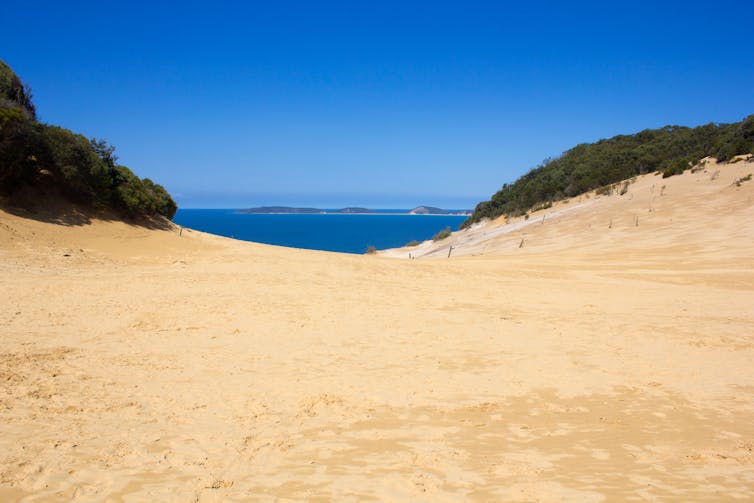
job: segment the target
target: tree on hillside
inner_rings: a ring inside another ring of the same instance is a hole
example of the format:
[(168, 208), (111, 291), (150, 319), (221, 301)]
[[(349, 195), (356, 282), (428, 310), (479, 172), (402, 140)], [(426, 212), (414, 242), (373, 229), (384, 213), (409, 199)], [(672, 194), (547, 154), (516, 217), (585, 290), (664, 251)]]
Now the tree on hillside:
[(0, 60), (0, 107), (8, 107), (9, 104), (15, 104), (19, 106), (28, 114), (30, 119), (36, 119), (36, 111), (32, 101), (32, 95), (30, 87), (24, 84), (8, 65), (4, 62)]
[(90, 145), (95, 152), (109, 168), (113, 168), (118, 158), (114, 155), (115, 147), (108, 144), (107, 141), (100, 139), (94, 138), (90, 139)]
[(648, 172), (661, 171), (665, 177), (681, 173), (703, 157), (710, 156), (726, 161), (739, 154), (754, 153), (754, 114), (739, 123), (729, 124), (709, 124), (693, 128), (678, 126), (668, 126), (653, 130), (648, 129), (632, 135), (620, 135), (590, 144), (580, 144), (567, 151), (559, 157), (547, 160), (511, 184), (506, 184), (487, 201), (480, 202), (472, 214), (461, 226), (466, 227), (484, 218), (493, 218), (503, 215), (514, 216), (521, 215), (538, 206), (581, 194)]
[(135, 217), (162, 215), (172, 219), (177, 209), (176, 204), (164, 188), (148, 179), (141, 179), (128, 168), (117, 164), (115, 148), (102, 139), (88, 139), (67, 129), (38, 122), (30, 91), (4, 62), (0, 62), (0, 193), (13, 195), (21, 186), (36, 187), (52, 187), (71, 200), (98, 208), (115, 210), (126, 216)]

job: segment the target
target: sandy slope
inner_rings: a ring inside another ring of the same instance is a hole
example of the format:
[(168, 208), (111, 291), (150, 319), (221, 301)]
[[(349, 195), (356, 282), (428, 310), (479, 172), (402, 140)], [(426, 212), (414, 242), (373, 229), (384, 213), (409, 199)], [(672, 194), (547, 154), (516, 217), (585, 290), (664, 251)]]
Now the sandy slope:
[(452, 258), (406, 260), (294, 250), (233, 241), (191, 231), (151, 231), (107, 221), (78, 226), (55, 225), (0, 213), (0, 501), (241, 501), (249, 499), (592, 501), (754, 499), (754, 181), (732, 186), (732, 180), (754, 171), (754, 163), (740, 163), (667, 179), (651, 176), (638, 179), (625, 195), (575, 200), (532, 216), (525, 227), (503, 230), (494, 222), (453, 238), (458, 245)]

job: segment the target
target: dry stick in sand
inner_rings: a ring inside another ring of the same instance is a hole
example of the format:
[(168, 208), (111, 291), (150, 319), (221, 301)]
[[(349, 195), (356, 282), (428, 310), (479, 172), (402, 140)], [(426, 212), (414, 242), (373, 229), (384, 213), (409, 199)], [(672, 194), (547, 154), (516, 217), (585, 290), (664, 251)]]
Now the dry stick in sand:
[(449, 248), (448, 255), (447, 257), (449, 258), (451, 255), (453, 248), (452, 244)]
[(179, 227), (179, 237), (183, 236), (182, 235), (183, 228), (181, 227)]
[(611, 229), (612, 227), (613, 222), (612, 219), (610, 219), (609, 226), (608, 228)]
[(638, 227), (639, 223), (639, 219), (638, 214), (635, 218), (635, 226)]
[(522, 248), (524, 244), (525, 238), (526, 237), (522, 237), (521, 241), (518, 247), (518, 248)]

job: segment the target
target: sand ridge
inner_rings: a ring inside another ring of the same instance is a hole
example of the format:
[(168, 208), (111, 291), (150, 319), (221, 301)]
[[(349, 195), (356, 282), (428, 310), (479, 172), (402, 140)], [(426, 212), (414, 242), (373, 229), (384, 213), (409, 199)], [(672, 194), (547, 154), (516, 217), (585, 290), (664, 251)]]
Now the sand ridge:
[[(0, 501), (207, 501), (286, 500), (488, 501), (743, 500), (754, 499), (754, 342), (750, 333), (754, 322), (754, 182), (733, 183), (754, 170), (754, 163), (738, 162), (665, 179), (647, 174), (629, 186), (627, 194), (577, 199), (531, 215), (529, 225), (474, 241), (471, 233), (452, 236), (460, 244), (449, 260), (443, 250), (418, 260), (325, 253), (247, 243), (176, 228), (147, 230), (114, 221), (62, 226), (0, 212), (0, 285), (6, 294), (0, 306)], [(473, 230), (493, 234), (500, 221)]]
[[(584, 251), (594, 248), (601, 252), (611, 248), (622, 254), (628, 249), (655, 249), (658, 245), (663, 247), (675, 241), (684, 248), (708, 245), (717, 251), (730, 247), (750, 247), (751, 227), (746, 218), (752, 205), (751, 194), (746, 181), (736, 186), (736, 182), (753, 171), (752, 162), (740, 162), (732, 164), (719, 164), (709, 157), (706, 162), (681, 176), (664, 178), (654, 173), (638, 177), (626, 183), (617, 183), (612, 193), (600, 195), (594, 192), (556, 203), (552, 207), (531, 212), (525, 217), (482, 222), (438, 242), (427, 241), (418, 246), (381, 251), (382, 256), (407, 258), (410, 251), (415, 258), (433, 257), (438, 258), (447, 257), (449, 247), (453, 245), (452, 256), (501, 254), (516, 255), (532, 250), (537, 252), (577, 250)], [(704, 217), (716, 218), (714, 225), (705, 225)]]

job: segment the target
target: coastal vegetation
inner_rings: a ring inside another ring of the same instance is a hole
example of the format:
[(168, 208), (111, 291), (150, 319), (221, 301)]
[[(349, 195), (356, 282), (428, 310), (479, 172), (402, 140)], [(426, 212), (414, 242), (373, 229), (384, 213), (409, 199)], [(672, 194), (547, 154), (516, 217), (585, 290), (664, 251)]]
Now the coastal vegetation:
[(0, 61), (0, 194), (10, 197), (24, 190), (58, 194), (71, 201), (97, 209), (111, 210), (128, 218), (162, 216), (172, 219), (177, 209), (177, 205), (164, 187), (147, 178), (140, 178), (127, 167), (117, 163), (115, 148), (102, 139), (90, 139), (67, 129), (38, 121), (31, 91), (6, 63)]
[(464, 228), (485, 218), (495, 218), (502, 215), (511, 216), (521, 216), (534, 209), (545, 207), (553, 202), (605, 187), (602, 192), (612, 192), (617, 183), (643, 173), (658, 172), (665, 178), (679, 174), (699, 163), (704, 157), (711, 156), (722, 162), (732, 160), (735, 156), (754, 152), (754, 115), (750, 115), (741, 122), (726, 124), (713, 123), (693, 128), (678, 126), (668, 126), (658, 129), (647, 129), (632, 135), (620, 135), (588, 144), (580, 144), (556, 158), (547, 159), (540, 165), (510, 184), (506, 184), (487, 201), (480, 202), (471, 215), (460, 227)]
[(752, 180), (752, 175), (750, 172), (749, 174), (743, 177), (736, 179), (734, 183), (735, 183), (737, 187), (740, 187), (742, 183)]
[(446, 228), (440, 231), (436, 234), (432, 238), (434, 242), (436, 242), (444, 239), (450, 236), (451, 232), (450, 227), (446, 227)]

